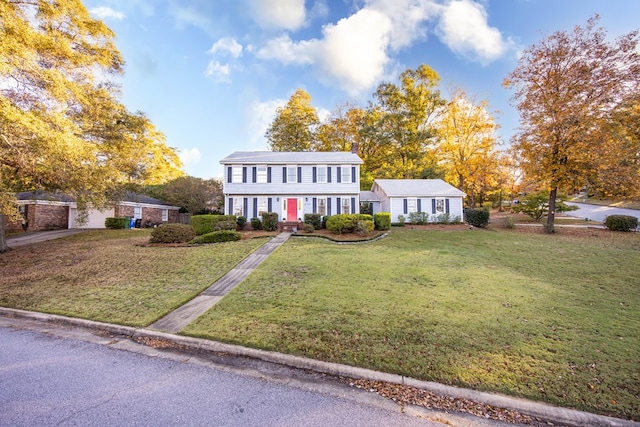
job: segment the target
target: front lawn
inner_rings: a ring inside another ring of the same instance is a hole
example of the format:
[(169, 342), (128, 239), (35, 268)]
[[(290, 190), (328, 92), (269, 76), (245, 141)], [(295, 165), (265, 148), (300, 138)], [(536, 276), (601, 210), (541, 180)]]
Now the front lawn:
[(435, 231), (394, 228), (389, 236), (370, 244), (342, 245), (318, 239), (292, 238), (275, 252), (247, 280), (183, 332), (190, 335), (390, 372), (427, 380), (509, 394), (618, 417), (640, 420), (640, 262), (640, 234), (597, 230), (566, 231), (551, 235), (504, 230)]
[(195, 297), (268, 239), (262, 238), (195, 247), (146, 246), (150, 237), (150, 229), (110, 230), (91, 231), (16, 249), (0, 255), (0, 306), (51, 313), (133, 326), (146, 326)]

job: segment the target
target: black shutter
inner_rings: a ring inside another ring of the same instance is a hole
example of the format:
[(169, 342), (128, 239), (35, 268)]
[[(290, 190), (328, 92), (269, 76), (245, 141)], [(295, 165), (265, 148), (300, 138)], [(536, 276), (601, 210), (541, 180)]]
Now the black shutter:
[(339, 197), (337, 198), (336, 199), (336, 214), (341, 214), (341, 198)]
[(227, 182), (230, 183), (232, 182), (232, 167), (228, 167), (227, 170)]
[(330, 183), (332, 182), (331, 172), (331, 167), (328, 167), (327, 170), (327, 182)]
[(271, 167), (267, 167), (267, 183), (271, 183), (272, 179), (271, 178)]
[(355, 183), (356, 181), (356, 168), (354, 165), (352, 168), (352, 183)]
[(229, 204), (228, 215), (233, 215), (233, 199), (231, 196), (229, 199)]
[(302, 167), (298, 167), (297, 170), (297, 181), (298, 183), (302, 183)]
[(331, 214), (331, 199), (329, 196), (327, 199), (327, 216), (330, 216)]
[(337, 183), (341, 183), (341, 167), (337, 167)]
[(351, 213), (354, 214), (356, 213), (355, 209), (356, 199), (357, 198), (353, 197), (351, 199)]
[(257, 198), (253, 198), (253, 216), (251, 217), (255, 218), (258, 217), (258, 200)]
[(282, 170), (283, 173), (282, 180), (283, 183), (287, 183), (287, 168), (285, 167), (283, 167)]
[(242, 182), (245, 183), (247, 182), (247, 167), (243, 167), (242, 170)]
[[(312, 213), (316, 214), (317, 212), (317, 198), (313, 197), (315, 198), (312, 198)], [(314, 169), (315, 171), (315, 166)]]
[(315, 183), (317, 182), (317, 167), (314, 166), (312, 169), (312, 182)]
[(256, 183), (257, 181), (257, 167), (253, 166), (255, 167), (252, 167), (252, 183)]
[(268, 199), (268, 204), (267, 208), (268, 212), (272, 212), (273, 210), (272, 203), (272, 199), (270, 196)]
[(418, 198), (417, 201), (417, 210), (418, 212), (422, 212), (421, 201), (422, 200)]
[(436, 215), (436, 200), (434, 199), (432, 199), (432, 214)]
[(242, 216), (245, 216), (245, 219), (248, 213), (248, 199), (246, 196), (243, 201), (243, 209)]
[(405, 215), (408, 213), (408, 202), (406, 198), (404, 199), (403, 200), (403, 211)]
[(449, 199), (445, 199), (445, 211), (448, 215), (450, 211), (449, 208)]

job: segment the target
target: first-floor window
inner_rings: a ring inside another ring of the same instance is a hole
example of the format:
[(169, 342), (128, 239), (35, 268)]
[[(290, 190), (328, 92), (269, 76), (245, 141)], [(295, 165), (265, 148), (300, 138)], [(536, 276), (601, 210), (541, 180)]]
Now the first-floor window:
[(260, 197), (259, 199), (258, 197), (258, 209), (257, 207), (258, 212), (258, 216), (260, 216), (264, 213), (268, 212), (268, 198), (264, 197)]
[(142, 217), (142, 207), (138, 206), (134, 207), (134, 215), (133, 213), (134, 219), (141, 219)]
[(348, 197), (344, 197), (341, 202), (342, 208), (342, 213), (345, 214), (350, 214), (351, 210), (350, 209), (350, 200)]
[(233, 215), (238, 216), (243, 216), (243, 210), (242, 199), (239, 199), (235, 200), (234, 198), (233, 205)]
[(417, 199), (415, 198), (408, 198), (407, 201), (407, 212), (410, 213), (417, 212)]
[(164, 222), (168, 221), (168, 211), (167, 209), (163, 209), (162, 212), (162, 221)]
[(439, 213), (444, 213), (445, 211), (445, 200), (443, 199), (436, 199), (436, 212)]
[(323, 216), (327, 214), (327, 202), (326, 198), (318, 198), (317, 201), (317, 213)]

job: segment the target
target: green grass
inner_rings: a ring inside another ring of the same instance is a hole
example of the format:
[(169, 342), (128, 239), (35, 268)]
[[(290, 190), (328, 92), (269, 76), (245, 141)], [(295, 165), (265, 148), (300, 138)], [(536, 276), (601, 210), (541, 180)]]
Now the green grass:
[(372, 244), (340, 245), (318, 239), (292, 238), (274, 253), (246, 281), (185, 330), (186, 334), (384, 371), (481, 390), (500, 392), (618, 417), (640, 420), (640, 262), (640, 234), (586, 231), (579, 237), (505, 231), (423, 231), (394, 228), (389, 236)]
[(14, 250), (0, 255), (0, 306), (58, 314), (133, 326), (146, 326), (194, 297), (268, 239), (255, 239), (197, 247), (144, 247), (149, 240), (151, 230), (102, 230), (87, 232)]

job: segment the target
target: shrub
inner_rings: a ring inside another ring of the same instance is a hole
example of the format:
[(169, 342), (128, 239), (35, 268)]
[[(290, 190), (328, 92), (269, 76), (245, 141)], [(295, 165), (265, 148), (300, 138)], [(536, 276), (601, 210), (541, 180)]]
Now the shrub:
[(464, 211), (465, 221), (469, 224), (475, 227), (481, 227), (483, 228), (487, 226), (489, 221), (489, 211), (482, 209), (465, 209)]
[(508, 216), (504, 218), (504, 220), (503, 224), (505, 228), (510, 229), (514, 229), (516, 225), (515, 220), (513, 217)]
[(398, 222), (396, 224), (400, 226), (404, 226), (405, 225), (406, 217), (405, 219), (404, 215), (399, 215), (397, 216)]
[(456, 224), (461, 222), (460, 217), (458, 216), (453, 216), (449, 213), (443, 213), (436, 216), (435, 215), (434, 221), (435, 223), (444, 224)]
[(428, 215), (424, 212), (413, 212), (409, 214), (409, 219), (411, 223), (411, 224), (418, 225), (422, 225), (427, 224), (428, 220)]
[(354, 230), (356, 234), (363, 235), (367, 235), (370, 233), (374, 230), (374, 222), (370, 220), (358, 220), (356, 223), (355, 228)]
[(322, 228), (322, 216), (319, 214), (305, 214), (304, 217), (304, 223), (307, 224), (311, 224), (314, 228), (314, 229), (318, 230)]
[(228, 230), (223, 230), (217, 231), (198, 236), (189, 242), (192, 244), (198, 244), (217, 243), (231, 241), (237, 241), (241, 239), (241, 233), (236, 231)]
[(389, 230), (391, 226), (391, 214), (387, 212), (381, 212), (374, 214), (374, 220), (375, 228), (378, 230)]
[(226, 221), (218, 221), (215, 225), (213, 231), (230, 230), (236, 230), (236, 222), (234, 221), (224, 220)]
[(278, 214), (274, 212), (266, 212), (262, 214), (262, 221), (263, 229), (266, 231), (276, 231), (278, 226)]
[[(525, 196), (518, 204), (513, 207), (513, 212), (523, 213), (538, 221), (548, 214), (549, 207), (550, 193), (548, 190), (544, 190), (535, 193), (531, 193)], [(555, 212), (565, 212), (575, 210), (578, 208), (572, 205), (568, 205), (564, 203), (567, 199), (566, 195), (557, 195), (555, 202)]]
[(638, 218), (632, 216), (624, 215), (610, 215), (605, 218), (605, 225), (609, 230), (618, 231), (630, 231), (638, 227)]
[(304, 223), (303, 226), (303, 231), (306, 233), (312, 233), (316, 230), (315, 229), (314, 225), (308, 223)]
[(191, 226), (184, 224), (163, 224), (156, 228), (151, 233), (150, 243), (183, 243), (192, 240), (196, 236)]
[(246, 224), (247, 220), (245, 216), (238, 216), (236, 219), (236, 223), (239, 230), (243, 230)]
[(330, 215), (326, 215), (322, 217), (322, 224), (321, 228), (324, 229), (328, 228), (327, 227), (327, 222), (330, 217)]
[(262, 229), (262, 223), (259, 218), (251, 218), (250, 222), (253, 230), (258, 230)]
[(128, 217), (111, 217), (105, 219), (105, 227), (108, 229), (125, 229), (130, 227), (130, 218)]
[(219, 215), (208, 214), (204, 215), (195, 215), (191, 217), (191, 225), (196, 235), (201, 235), (215, 231), (216, 224), (220, 221), (232, 221), (235, 225), (236, 217), (233, 215)]
[(347, 232), (352, 232), (355, 226), (354, 222), (350, 214), (337, 214), (339, 215), (334, 215), (327, 219), (326, 228), (336, 234), (341, 234)]

